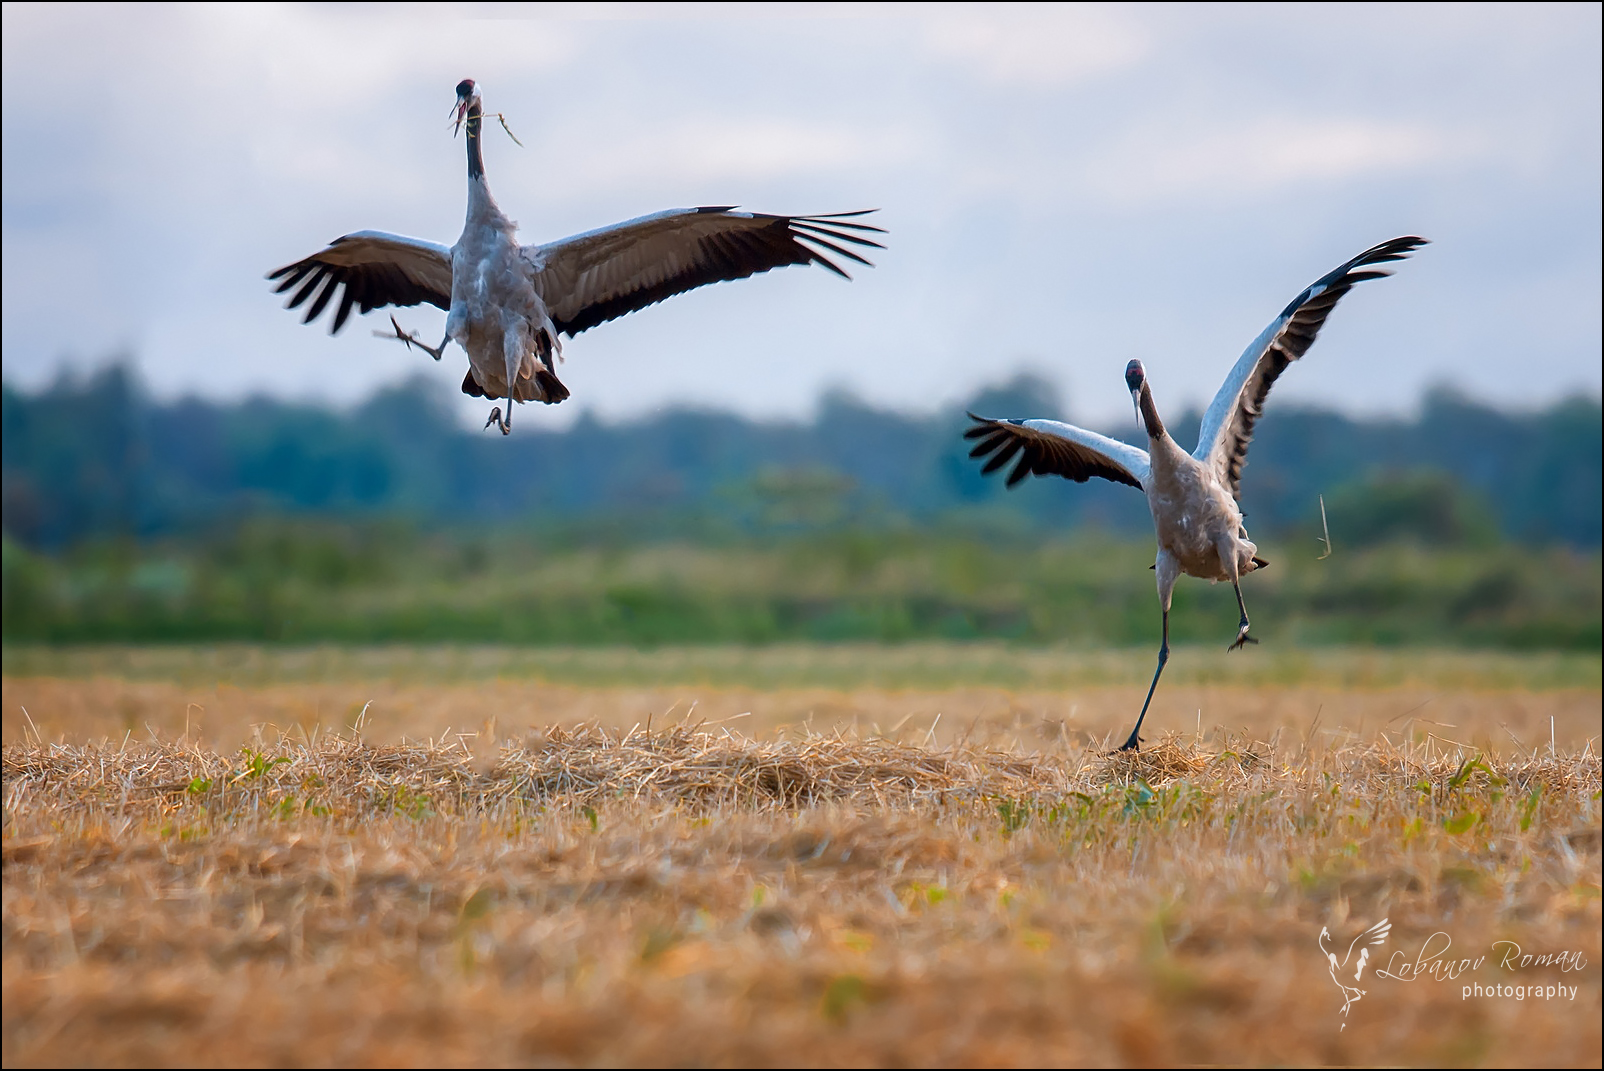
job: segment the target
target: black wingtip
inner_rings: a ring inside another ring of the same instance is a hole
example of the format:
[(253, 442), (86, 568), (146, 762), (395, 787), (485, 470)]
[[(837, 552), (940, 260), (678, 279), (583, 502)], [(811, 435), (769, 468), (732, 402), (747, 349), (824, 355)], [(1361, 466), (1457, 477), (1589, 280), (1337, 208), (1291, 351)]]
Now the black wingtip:
[(963, 431), (963, 439), (971, 440), (983, 437), (990, 433), (996, 426), (996, 421), (978, 416), (971, 412), (966, 411), (966, 415), (970, 420), (975, 422), (973, 426)]
[(849, 282), (853, 279), (851, 275), (828, 258), (823, 255), (811, 250), (807, 250), (811, 255), (811, 262), (826, 268)]
[(1318, 288), (1330, 295), (1329, 303), (1333, 304), (1353, 286), (1361, 282), (1388, 277), (1392, 272), (1383, 270), (1357, 271), (1367, 266), (1404, 260), (1420, 247), (1431, 243), (1428, 239), (1418, 236), (1401, 236), (1375, 245), (1341, 265), (1306, 288), (1281, 311), (1282, 317), (1289, 317), (1311, 299), (1311, 294)]
[(1428, 239), (1418, 236), (1402, 236), (1377, 244), (1350, 262), (1349, 267), (1355, 267), (1404, 260), (1421, 247), (1430, 243)]
[(864, 265), (872, 267), (873, 263), (860, 255), (812, 233), (797, 234), (798, 241), (809, 242), (824, 247), (832, 252)]
[(867, 224), (842, 222), (843, 220), (879, 212), (879, 209), (867, 209), (850, 212), (832, 213), (814, 213), (787, 217), (792, 223), (803, 222), (826, 223), (826, 225), (876, 233), (888, 233), (885, 228)]
[(881, 210), (877, 208), (859, 210), (844, 212), (815, 214), (811, 214), (806, 218), (827, 219), (835, 219), (857, 217), (876, 213)]
[[(790, 228), (794, 234), (811, 237), (815, 235), (819, 235), (839, 241), (849, 242), (857, 245), (880, 249), (886, 248), (883, 244), (858, 234), (848, 233), (833, 229), (851, 225), (837, 223), (826, 226), (803, 220), (791, 220)], [(859, 228), (865, 230), (871, 230), (877, 233), (886, 233), (880, 228)]]

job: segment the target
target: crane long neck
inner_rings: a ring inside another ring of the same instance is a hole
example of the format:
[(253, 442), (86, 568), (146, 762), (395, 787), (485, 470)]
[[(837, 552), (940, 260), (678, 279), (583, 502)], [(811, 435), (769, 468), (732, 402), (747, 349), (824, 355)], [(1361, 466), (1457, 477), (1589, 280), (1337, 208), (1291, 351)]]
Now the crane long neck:
[(481, 138), (482, 124), (482, 109), (479, 100), (474, 100), (469, 106), (466, 121), (466, 137), (468, 172), (470, 180), (484, 180)]
[(1149, 384), (1143, 379), (1139, 394), (1139, 410), (1147, 433), (1150, 439), (1157, 440), (1166, 436), (1166, 430), (1157, 410)]

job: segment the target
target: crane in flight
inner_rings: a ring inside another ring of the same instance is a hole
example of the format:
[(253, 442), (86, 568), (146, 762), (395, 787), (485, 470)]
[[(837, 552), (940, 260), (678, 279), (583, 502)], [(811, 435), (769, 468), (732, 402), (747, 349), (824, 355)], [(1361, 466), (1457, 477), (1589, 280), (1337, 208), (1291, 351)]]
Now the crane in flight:
[(1356, 283), (1391, 275), (1372, 266), (1402, 260), (1428, 241), (1408, 235), (1375, 245), (1330, 272), (1301, 292), (1248, 347), (1231, 370), (1203, 416), (1197, 449), (1189, 456), (1172, 440), (1160, 418), (1142, 361), (1130, 360), (1124, 375), (1149, 443), (1148, 451), (1068, 424), (1042, 419), (988, 419), (969, 414), (974, 423), (964, 438), (979, 441), (969, 456), (988, 458), (982, 473), (992, 473), (1019, 457), (1006, 482), (1011, 488), (1030, 475), (1057, 475), (1079, 483), (1095, 476), (1134, 487), (1146, 494), (1157, 537), (1156, 582), (1164, 620), (1157, 668), (1135, 726), (1120, 750), (1138, 749), (1140, 729), (1169, 656), (1168, 622), (1173, 588), (1180, 574), (1233, 584), (1240, 612), (1238, 633), (1228, 651), (1254, 642), (1240, 586), (1241, 576), (1267, 566), (1246, 534), (1239, 502), (1241, 478), (1253, 432), (1270, 389), (1287, 367), (1306, 353), (1333, 308)]
[(377, 231), (358, 231), (336, 239), (319, 252), (269, 273), (278, 293), (292, 292), (285, 308), (296, 309), (310, 301), (302, 322), (311, 323), (333, 304), (332, 334), (340, 330), (352, 311), (429, 303), (448, 312), (444, 338), (432, 348), (391, 318), (393, 337), (440, 360), (452, 340), (468, 353), (469, 368), (460, 389), (470, 396), (505, 400), (505, 413), (496, 405), (487, 422), (510, 434), (512, 402), (561, 403), (570, 393), (556, 375), (562, 339), (699, 286), (750, 276), (783, 266), (817, 264), (844, 278), (851, 278), (827, 253), (870, 266), (851, 246), (884, 248), (869, 236), (884, 230), (855, 220), (874, 210), (819, 215), (787, 216), (741, 212), (730, 206), (667, 210), (543, 245), (519, 245), (514, 222), (499, 209), (487, 185), (482, 152), (483, 107), (480, 87), (471, 78), (457, 85), (456, 126), (467, 131), (468, 201), (464, 230), (454, 246)]

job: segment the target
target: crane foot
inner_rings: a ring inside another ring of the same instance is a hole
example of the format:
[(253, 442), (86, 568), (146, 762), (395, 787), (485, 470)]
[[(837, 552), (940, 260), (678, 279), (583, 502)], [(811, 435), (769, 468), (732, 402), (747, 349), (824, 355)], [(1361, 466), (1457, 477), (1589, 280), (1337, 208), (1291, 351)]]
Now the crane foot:
[(500, 406), (493, 407), (484, 427), (488, 429), (493, 425), (497, 426), (504, 436), (510, 434), (510, 419), (511, 405), (510, 400), (505, 417)]
[(1248, 644), (1258, 645), (1261, 642), (1256, 638), (1249, 635), (1247, 627), (1243, 625), (1235, 641), (1227, 648), (1228, 652), (1237, 650)]

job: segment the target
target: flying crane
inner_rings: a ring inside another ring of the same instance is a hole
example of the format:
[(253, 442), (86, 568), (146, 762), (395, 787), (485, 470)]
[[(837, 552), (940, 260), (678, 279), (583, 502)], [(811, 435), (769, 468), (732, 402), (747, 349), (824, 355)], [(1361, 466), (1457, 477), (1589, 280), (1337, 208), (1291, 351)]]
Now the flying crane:
[(789, 265), (817, 264), (844, 278), (851, 278), (830, 256), (870, 265), (852, 246), (884, 248), (869, 236), (885, 230), (855, 220), (874, 210), (819, 215), (787, 216), (741, 212), (732, 205), (668, 210), (543, 245), (519, 245), (516, 224), (499, 209), (487, 185), (482, 152), (483, 106), (479, 86), (471, 78), (457, 85), (456, 124), (467, 132), (468, 202), (464, 230), (454, 246), (377, 231), (358, 231), (336, 239), (321, 251), (270, 273), (277, 294), (293, 291), (285, 307), (293, 310), (309, 303), (302, 322), (310, 323), (333, 306), (331, 333), (338, 333), (352, 312), (429, 303), (448, 312), (444, 338), (431, 347), (391, 318), (393, 337), (440, 360), (448, 343), (455, 341), (469, 356), (469, 368), (460, 389), (470, 396), (506, 400), (505, 414), (497, 405), (486, 423), (510, 434), (513, 401), (555, 404), (570, 396), (555, 372), (562, 339), (699, 286), (741, 278)]

